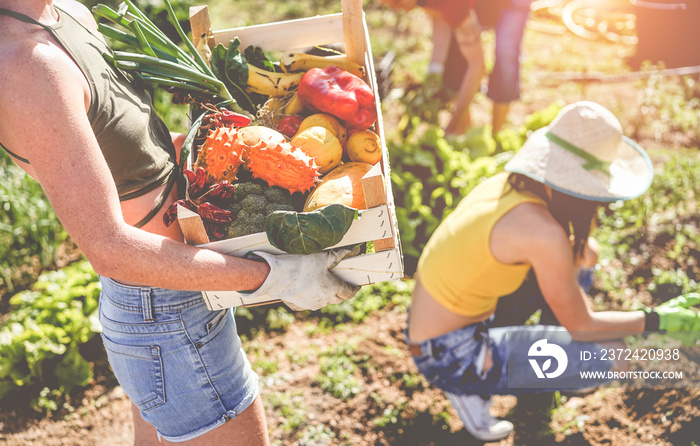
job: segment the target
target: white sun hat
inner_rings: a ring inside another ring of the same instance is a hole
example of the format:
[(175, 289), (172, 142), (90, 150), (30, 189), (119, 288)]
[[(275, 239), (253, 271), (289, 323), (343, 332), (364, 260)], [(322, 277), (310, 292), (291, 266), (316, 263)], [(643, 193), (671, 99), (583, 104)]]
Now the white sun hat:
[(589, 200), (608, 202), (635, 198), (643, 194), (650, 186), (653, 176), (653, 167), (647, 154), (638, 144), (623, 135), (621, 125), (615, 116), (605, 107), (591, 101), (580, 101), (564, 107), (549, 125), (532, 133), (521, 148), (505, 166), (506, 171), (523, 174), (565, 194)]

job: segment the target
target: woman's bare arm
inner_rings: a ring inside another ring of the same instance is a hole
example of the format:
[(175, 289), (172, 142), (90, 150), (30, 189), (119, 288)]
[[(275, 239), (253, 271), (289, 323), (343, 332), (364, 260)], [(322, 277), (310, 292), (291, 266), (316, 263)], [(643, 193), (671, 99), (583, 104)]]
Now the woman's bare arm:
[(268, 264), (248, 261), (191, 246), (137, 229), (124, 222), (116, 188), (86, 116), (86, 85), (81, 73), (64, 52), (41, 36), (20, 42), (0, 42), (0, 51), (5, 56), (0, 73), (2, 88), (0, 92), (0, 139), (10, 147), (21, 147), (22, 155), (31, 160), (28, 170), (41, 184), (62, 223), (98, 273), (119, 280), (141, 283), (147, 285), (187, 290), (242, 290), (255, 289), (261, 285), (269, 271)]
[(536, 204), (525, 204), (517, 207), (497, 224), (498, 234), (508, 234), (510, 251), (509, 263), (516, 263), (516, 259), (532, 265), (540, 288), (546, 301), (561, 324), (570, 331), (575, 339), (590, 341), (605, 340), (619, 337), (619, 332), (641, 332), (644, 328), (644, 314), (640, 311), (607, 311), (595, 312), (589, 307), (585, 293), (578, 284), (576, 275), (571, 244), (564, 231), (544, 207)]

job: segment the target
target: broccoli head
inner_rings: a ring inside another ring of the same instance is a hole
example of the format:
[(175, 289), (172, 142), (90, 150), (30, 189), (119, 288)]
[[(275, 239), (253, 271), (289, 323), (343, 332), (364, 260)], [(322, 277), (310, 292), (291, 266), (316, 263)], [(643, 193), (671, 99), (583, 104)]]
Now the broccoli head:
[(291, 193), (287, 190), (280, 187), (272, 186), (264, 190), (264, 195), (268, 202), (271, 203), (287, 204), (291, 205), (292, 201)]
[(272, 186), (266, 186), (255, 183), (238, 183), (236, 187), (232, 202), (228, 204), (227, 209), (233, 211), (236, 216), (233, 222), (226, 225), (224, 230), (228, 238), (236, 237), (265, 231), (265, 220), (268, 215), (277, 210), (294, 211), (291, 194), (283, 188)]
[(251, 182), (242, 183), (236, 184), (234, 194), (234, 199), (237, 203), (241, 201), (250, 195), (263, 195), (265, 189), (262, 185), (255, 183)]
[(265, 211), (265, 207), (268, 203), (264, 196), (265, 195), (247, 195), (243, 200), (239, 202), (242, 210), (246, 210), (249, 214), (264, 213)]
[(225, 228), (225, 232), (228, 238), (232, 238), (264, 231), (265, 229), (265, 215), (262, 213), (250, 213), (244, 209), (242, 209), (231, 223), (227, 224)]

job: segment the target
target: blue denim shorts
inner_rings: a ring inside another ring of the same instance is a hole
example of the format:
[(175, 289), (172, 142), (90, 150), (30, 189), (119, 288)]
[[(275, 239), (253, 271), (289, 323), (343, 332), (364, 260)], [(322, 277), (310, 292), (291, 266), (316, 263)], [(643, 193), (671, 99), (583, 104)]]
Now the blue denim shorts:
[[(408, 338), (407, 328), (404, 332), (407, 343), (419, 344), (421, 354), (413, 357), (415, 363), (420, 372), (435, 386), (454, 394), (479, 394), (483, 395), (500, 394), (516, 395), (535, 392), (561, 390), (565, 388), (528, 388), (525, 375), (514, 376), (509, 382), (508, 370), (530, 370), (528, 361), (509, 363), (515, 355), (509, 355), (509, 349), (527, 351), (531, 344), (545, 334), (550, 338), (561, 340), (560, 345), (566, 352), (569, 362), (566, 372), (556, 382), (568, 385), (567, 389), (577, 389), (605, 384), (608, 380), (580, 380), (579, 371), (609, 371), (599, 362), (581, 361), (581, 351), (598, 351), (601, 347), (595, 343), (573, 342), (565, 328), (561, 327), (545, 300), (537, 283), (534, 272), (530, 271), (520, 288), (510, 295), (499, 298), (495, 313), (489, 320), (468, 326), (422, 342), (414, 343)], [(578, 275), (579, 285), (587, 291), (593, 283), (594, 268), (582, 268)], [(541, 325), (523, 325), (537, 310), (541, 311)], [(483, 356), (487, 350), (494, 364), (490, 370), (482, 370)]]
[[(443, 390), (456, 394), (501, 395), (519, 395), (527, 393), (561, 390), (573, 390), (606, 384), (607, 380), (581, 380), (579, 373), (588, 371), (607, 372), (611, 366), (592, 361), (581, 360), (581, 351), (598, 351), (601, 347), (594, 343), (579, 342), (571, 341), (566, 328), (558, 326), (521, 326), (490, 328), (488, 321), (467, 326), (440, 336), (417, 343), (420, 347), (421, 354), (412, 356), (418, 369), (430, 383)], [(509, 351), (527, 351), (534, 341), (542, 337), (543, 331), (550, 337), (569, 338), (569, 342), (557, 344), (565, 351), (568, 358), (568, 365), (563, 375), (558, 378), (558, 383), (564, 382), (568, 385), (549, 388), (543, 386), (535, 379), (527, 381), (526, 375), (518, 373), (508, 377), (508, 370), (529, 371), (530, 365), (527, 360), (514, 364), (508, 364), (514, 355), (509, 355)], [(490, 355), (494, 366), (487, 370), (483, 369), (483, 356), (487, 350)], [(507, 336), (510, 330), (516, 336)], [(405, 330), (407, 342), (412, 343), (408, 337)]]
[(155, 427), (159, 435), (169, 441), (180, 442), (195, 438), (233, 419), (254, 401), (258, 393), (258, 378), (252, 369), (241, 346), (232, 310), (209, 311), (200, 292), (179, 291), (156, 288), (126, 286), (108, 278), (100, 277), (102, 288), (100, 302), (99, 319), (103, 330), (102, 337), (110, 365), (119, 383), (132, 402), (139, 408), (143, 419)]
[(495, 27), (495, 38), (496, 38), (494, 67), (489, 77), (487, 95), (494, 103), (509, 103), (520, 98), (520, 75), (521, 49), (524, 32), (530, 11), (530, 4), (533, 0), (513, 0), (508, 8), (503, 11), (499, 20)]

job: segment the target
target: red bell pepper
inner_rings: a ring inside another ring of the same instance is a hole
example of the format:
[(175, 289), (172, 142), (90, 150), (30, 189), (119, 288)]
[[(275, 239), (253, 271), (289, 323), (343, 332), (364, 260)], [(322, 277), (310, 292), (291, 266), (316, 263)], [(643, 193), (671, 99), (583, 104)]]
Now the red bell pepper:
[(347, 128), (366, 129), (373, 125), (377, 118), (374, 93), (368, 84), (360, 78), (336, 66), (329, 66), (323, 69), (313, 68), (307, 71), (302, 78), (298, 88), (298, 96), (304, 105), (310, 108), (333, 115), (344, 121)]

